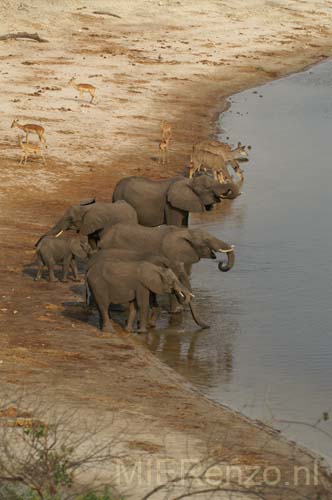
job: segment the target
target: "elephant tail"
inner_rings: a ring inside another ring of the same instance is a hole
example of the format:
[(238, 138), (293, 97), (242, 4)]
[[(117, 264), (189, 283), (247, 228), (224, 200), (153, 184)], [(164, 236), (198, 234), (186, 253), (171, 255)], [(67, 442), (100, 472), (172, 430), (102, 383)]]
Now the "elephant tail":
[(86, 273), (85, 276), (84, 291), (85, 297), (85, 301), (84, 306), (86, 310), (88, 310), (92, 308), (96, 303), (93, 293), (93, 292), (89, 284), (87, 276), (88, 273)]

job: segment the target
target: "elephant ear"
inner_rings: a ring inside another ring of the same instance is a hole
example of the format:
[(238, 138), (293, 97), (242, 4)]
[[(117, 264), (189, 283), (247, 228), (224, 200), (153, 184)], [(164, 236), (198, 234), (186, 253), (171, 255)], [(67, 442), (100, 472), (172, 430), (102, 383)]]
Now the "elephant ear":
[(81, 205), (79, 206), (83, 206), (90, 205), (96, 203), (96, 199), (94, 198), (88, 198), (90, 199), (81, 200), (79, 204)]
[(193, 190), (190, 184), (190, 180), (185, 179), (173, 183), (168, 190), (167, 196), (167, 200), (173, 207), (189, 212), (200, 212), (204, 211), (204, 206), (201, 201), (199, 197)]
[(82, 224), (80, 230), (80, 235), (88, 235), (93, 233), (104, 228), (110, 221), (110, 215), (103, 210), (100, 210), (96, 207), (92, 207), (84, 216)]
[(163, 278), (163, 274), (162, 276), (163, 269), (151, 263), (147, 262), (142, 262), (140, 266), (140, 270), (139, 279), (142, 284), (148, 289), (152, 292), (159, 294), (167, 293), (170, 291), (166, 289), (165, 284)]
[(163, 254), (167, 256), (172, 262), (179, 261), (185, 263), (191, 263), (198, 262), (199, 258), (192, 242), (192, 239), (190, 233), (186, 228), (182, 229), (178, 228), (174, 228), (174, 230), (170, 231), (167, 235), (162, 242), (162, 250)]
[(78, 257), (83, 259), (87, 257), (87, 252), (83, 249), (82, 244), (82, 243), (79, 239), (73, 238), (72, 238), (70, 242), (70, 249), (73, 254)]

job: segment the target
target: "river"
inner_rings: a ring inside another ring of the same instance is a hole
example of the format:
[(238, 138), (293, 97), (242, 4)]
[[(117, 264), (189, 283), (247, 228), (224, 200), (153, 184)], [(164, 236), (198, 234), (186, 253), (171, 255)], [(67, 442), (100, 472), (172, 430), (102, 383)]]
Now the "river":
[(239, 141), (251, 146), (250, 161), (242, 166), (245, 172), (244, 194), (234, 201), (227, 201), (215, 211), (192, 219), (192, 227), (203, 227), (216, 236), (236, 245), (236, 264), (229, 273), (219, 273), (215, 261), (203, 260), (193, 268), (193, 289), (202, 315), (212, 325), (209, 330), (197, 331), (188, 314), (183, 325), (168, 326), (167, 314), (163, 317), (160, 330), (148, 334), (149, 348), (213, 400), (281, 429), (286, 435), (332, 461), (332, 438), (322, 432), (332, 433), (332, 420), (317, 422), (325, 411), (332, 419), (332, 310), (331, 297), (332, 273), (332, 161), (332, 63), (327, 61), (305, 71), (232, 96), (230, 109), (220, 116), (221, 139), (236, 145)]

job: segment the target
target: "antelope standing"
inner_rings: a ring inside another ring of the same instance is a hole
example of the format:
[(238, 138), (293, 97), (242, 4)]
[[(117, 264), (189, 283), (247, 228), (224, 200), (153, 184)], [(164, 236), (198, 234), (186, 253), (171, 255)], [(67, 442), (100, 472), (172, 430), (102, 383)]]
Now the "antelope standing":
[(80, 95), (80, 99), (83, 99), (84, 95), (84, 93), (86, 93), (90, 94), (91, 98), (90, 103), (92, 103), (94, 99), (96, 91), (96, 87), (90, 84), (81, 83), (77, 83), (74, 76), (69, 80), (68, 84), (77, 90), (78, 90)]
[(163, 138), (159, 144), (159, 150), (160, 154), (159, 159), (159, 163), (162, 162), (163, 164), (168, 163), (168, 151), (170, 139), (170, 137), (168, 138)]
[(16, 128), (20, 129), (25, 132), (26, 136), (26, 142), (28, 145), (29, 141), (29, 134), (34, 133), (39, 136), (39, 141), (44, 143), (46, 148), (47, 148), (46, 140), (45, 135), (45, 130), (42, 126), (34, 124), (27, 124), (23, 125), (19, 124), (18, 120), (13, 120), (12, 125), (11, 123), (11, 128)]
[(161, 123), (160, 127), (162, 134), (162, 139), (170, 139), (172, 136), (172, 125), (168, 122), (164, 121), (162, 122)]
[(21, 155), (20, 164), (24, 163), (24, 166), (26, 164), (28, 157), (34, 154), (42, 157), (44, 165), (45, 165), (45, 158), (40, 145), (35, 144), (25, 143), (22, 142), (22, 139), (19, 135), (19, 144), (22, 151)]
[(191, 179), (195, 172), (201, 169), (202, 166), (212, 169), (215, 178), (222, 182), (228, 177), (226, 165), (230, 163), (236, 173), (242, 172), (237, 160), (242, 160), (247, 159), (248, 154), (243, 145), (239, 142), (236, 148), (232, 149), (230, 145), (218, 141), (208, 140), (194, 145), (191, 160), (189, 175)]
[[(245, 151), (245, 146), (239, 142), (236, 148), (232, 149), (231, 146), (225, 143), (219, 143), (218, 150), (222, 156), (225, 164), (230, 163), (235, 171), (241, 170), (237, 160), (247, 160), (248, 154), (246, 150)], [(217, 142), (219, 141), (214, 141)]]

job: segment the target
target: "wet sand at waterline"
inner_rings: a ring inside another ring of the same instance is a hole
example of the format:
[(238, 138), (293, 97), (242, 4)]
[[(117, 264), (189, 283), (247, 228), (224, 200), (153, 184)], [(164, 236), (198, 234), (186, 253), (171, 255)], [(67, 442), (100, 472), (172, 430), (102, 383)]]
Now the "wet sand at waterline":
[[(240, 137), (244, 144), (251, 144), (250, 162), (241, 164), (247, 175), (243, 196), (227, 206), (227, 213), (221, 210), (205, 217), (192, 217), (194, 227), (203, 227), (225, 240), (235, 244), (237, 260), (234, 269), (226, 275), (217, 273), (215, 261), (200, 262), (193, 274), (194, 291), (205, 319), (211, 323), (210, 331), (196, 332), (191, 322), (187, 321), (184, 331), (165, 327), (157, 341), (151, 334), (149, 341), (151, 349), (213, 399), (281, 429), (290, 437), (323, 455), (332, 463), (332, 422), (322, 420), (323, 412), (332, 413), (332, 312), (330, 290), (332, 280), (331, 251), (332, 246), (331, 199), (332, 172), (330, 147), (332, 108), (332, 61), (327, 61), (306, 71), (235, 95), (230, 98), (231, 108), (220, 117), (221, 139), (228, 137), (234, 144)], [(318, 429), (311, 428), (321, 419)]]
[[(95, 327), (96, 314), (86, 315), (82, 308), (83, 284), (33, 283), (33, 243), (71, 203), (93, 196), (101, 200), (110, 200), (114, 184), (125, 175), (147, 175), (154, 178), (165, 178), (186, 170), (192, 144), (215, 133), (216, 114), (223, 108), (226, 96), (303, 68), (331, 54), (331, 6), (313, 2), (289, 2), (286, 9), (282, 3), (201, 1), (197, 4), (191, 1), (171, 2), (130, 1), (59, 2), (27, 1), (1, 1), (1, 34), (13, 31), (36, 31), (49, 42), (41, 44), (27, 41), (0, 41), (1, 83), (3, 89), (0, 127), (1, 167), (0, 221), (2, 238), (0, 312), (1, 392), (17, 394), (24, 390), (39, 395), (53, 408), (77, 408), (89, 419), (102, 418), (104, 427), (111, 430), (104, 435), (116, 434), (125, 421), (128, 432), (122, 444), (132, 460), (173, 458), (176, 464), (184, 458), (204, 456), (208, 443), (227, 463), (267, 466), (276, 464), (285, 475), (289, 475), (294, 464), (307, 464), (312, 472), (315, 460), (295, 445), (287, 442), (276, 433), (208, 400), (187, 384), (186, 380), (162, 363), (133, 336), (120, 331), (115, 336), (102, 336)], [(17, 131), (9, 128), (16, 117), (23, 122), (36, 121), (45, 127), (48, 144), (45, 168), (37, 158), (20, 167)], [(159, 124), (164, 118), (174, 124), (169, 166), (161, 168), (158, 164)], [(97, 87), (96, 104), (81, 101), (67, 84), (72, 75)], [(318, 493), (316, 484), (301, 484), (295, 490), (312, 498)], [(98, 9), (120, 14), (120, 19), (92, 14)], [(142, 485), (130, 492), (136, 500), (143, 489)], [(321, 478), (329, 492), (329, 478), (323, 474)], [(231, 337), (234, 326), (231, 322), (226, 327)], [(236, 205), (229, 204), (228, 211), (236, 210)], [(250, 182), (249, 164), (246, 183)], [(277, 491), (270, 498), (280, 498)]]

